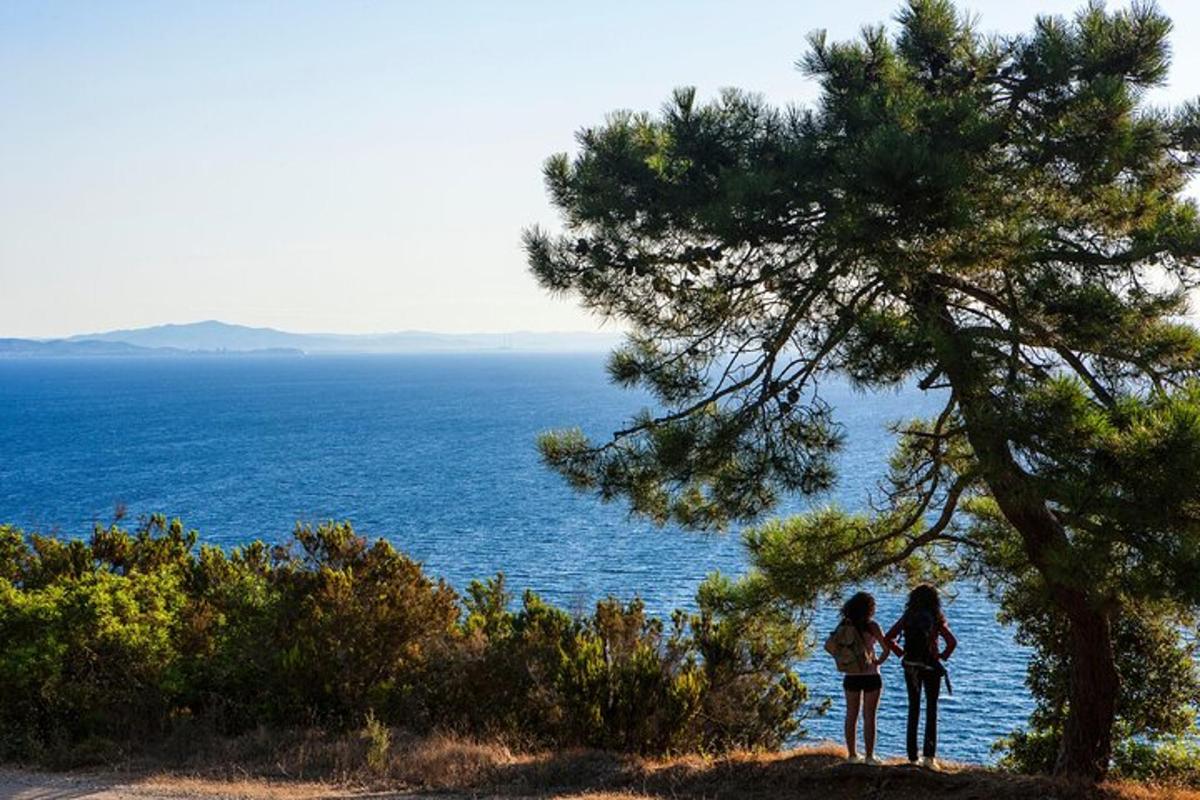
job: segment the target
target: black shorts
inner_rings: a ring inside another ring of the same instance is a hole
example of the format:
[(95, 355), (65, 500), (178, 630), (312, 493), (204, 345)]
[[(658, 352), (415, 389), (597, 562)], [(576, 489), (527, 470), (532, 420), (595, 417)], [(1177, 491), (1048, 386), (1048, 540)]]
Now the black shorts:
[(882, 687), (882, 677), (878, 674), (871, 674), (867, 675), (845, 675), (843, 682), (843, 687), (846, 691), (859, 692), (857, 691), (870, 692), (879, 691)]

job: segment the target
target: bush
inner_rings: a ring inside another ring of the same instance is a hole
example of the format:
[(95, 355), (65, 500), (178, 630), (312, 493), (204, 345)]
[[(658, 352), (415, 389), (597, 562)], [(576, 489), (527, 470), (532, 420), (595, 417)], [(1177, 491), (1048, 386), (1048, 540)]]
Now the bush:
[[(1169, 777), (1176, 782), (1197, 782), (1198, 769), (1196, 715), (1200, 700), (1200, 643), (1183, 634), (1197, 627), (1193, 611), (1173, 603), (1144, 601), (1140, 603), (1127, 602), (1113, 613), (1112, 632), (1117, 668), (1121, 678), (1114, 729), (1113, 775), (1134, 779), (1159, 780)], [(999, 592), (1002, 621), (1017, 626), (1017, 640), (1033, 649), (1026, 679), (1036, 703), (1027, 729), (1017, 731), (997, 744), (1003, 768), (1028, 773), (1052, 773), (1067, 712), (1070, 661), (1064, 634), (1068, 623), (1046, 598), (1043, 584), (1033, 578), (1015, 583)]]
[(297, 528), (287, 546), (271, 548), (259, 541), (229, 552), (203, 546), (177, 522), (154, 516), (136, 531), (98, 527), (88, 542), (31, 536), (0, 526), (0, 753), (2, 757), (30, 758), (142, 742), (196, 726), (231, 735), (260, 727), (319, 726), (343, 731), (367, 722), (373, 748), (386, 748), (380, 733), (392, 725), (416, 733), (445, 728), (533, 745), (588, 746), (649, 753), (775, 747), (798, 728), (807, 695), (793, 670), (804, 636), (800, 622), (777, 611), (747, 610), (729, 601), (735, 586), (714, 578), (701, 590), (697, 613), (676, 612), (668, 623), (647, 615), (640, 601), (603, 600), (589, 616), (574, 617), (527, 592), (515, 610), (502, 576), (471, 584), (464, 598), (382, 540), (370, 544), (345, 523)]
[(122, 574), (102, 568), (89, 571), (74, 569), (76, 548), (34, 539), (30, 565), (34, 568), (27, 586), (0, 577), (0, 710), (4, 732), (0, 745), (6, 752), (57, 747), (64, 743), (122, 735), (148, 736), (162, 731), (181, 685), (181, 666), (175, 642), (186, 597), (181, 574), (168, 569)]
[(745, 613), (726, 601), (731, 587), (714, 577), (700, 589), (698, 613), (675, 612), (668, 623), (646, 615), (642, 602), (601, 601), (589, 618), (573, 618), (527, 591), (517, 612), (508, 611), (512, 600), (501, 577), (469, 586), (463, 630), (467, 641), (453, 670), (461, 678), (439, 682), (462, 694), (440, 704), (455, 709), (467, 730), (520, 734), (542, 744), (589, 746), (646, 753), (712, 751), (777, 747), (799, 728), (808, 693), (791, 668), (802, 654), (803, 630), (794, 619), (768, 621), (766, 611)]
[(1114, 777), (1125, 779), (1191, 786), (1200, 788), (1200, 742), (1192, 738), (1173, 737), (1156, 741), (1124, 741), (1116, 749), (1114, 756)]

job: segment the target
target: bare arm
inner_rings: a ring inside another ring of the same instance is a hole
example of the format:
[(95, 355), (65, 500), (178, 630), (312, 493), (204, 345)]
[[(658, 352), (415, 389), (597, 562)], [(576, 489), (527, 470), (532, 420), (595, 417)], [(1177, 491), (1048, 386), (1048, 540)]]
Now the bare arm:
[(940, 626), (939, 632), (945, 643), (945, 647), (939, 654), (940, 660), (945, 660), (949, 658), (957, 646), (957, 640), (949, 627), (947, 622), (943, 620)]
[(905, 651), (898, 645), (896, 640), (899, 636), (903, 626), (903, 615), (889, 630), (883, 638), (883, 642), (886, 650), (889, 650), (897, 655), (902, 657)]
[(877, 666), (885, 662), (890, 654), (890, 648), (881, 628), (877, 622), (872, 621), (869, 625), (869, 629), (872, 635), (879, 644), (882, 655), (875, 658), (874, 647), (872, 645), (872, 660), (875, 666)]

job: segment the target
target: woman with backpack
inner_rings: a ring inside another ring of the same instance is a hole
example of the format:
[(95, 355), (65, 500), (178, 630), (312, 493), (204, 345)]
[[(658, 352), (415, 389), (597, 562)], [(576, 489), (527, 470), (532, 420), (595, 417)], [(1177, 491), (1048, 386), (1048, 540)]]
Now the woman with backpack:
[[(876, 608), (874, 597), (867, 592), (858, 592), (845, 602), (841, 610), (842, 619), (825, 644), (825, 648), (835, 659), (838, 669), (845, 674), (843, 685), (847, 702), (844, 729), (849, 763), (880, 764), (874, 755), (877, 711), (881, 694), (882, 682), (879, 667), (889, 656), (882, 629), (873, 618)], [(863, 721), (863, 737), (866, 755), (865, 759), (857, 755), (857, 722), (861, 706)], [(878, 645), (881, 655), (875, 656)]]
[[(910, 763), (918, 764), (917, 731), (922, 690), (925, 695), (926, 715), (921, 765), (936, 770), (937, 707), (941, 681), (947, 672), (941, 662), (950, 657), (958, 643), (950, 629), (941, 607), (940, 595), (935, 587), (926, 583), (915, 587), (909, 594), (903, 615), (885, 635), (885, 645), (902, 658), (908, 701), (907, 732), (907, 755)], [(895, 640), (903, 633), (904, 646), (900, 647)], [(939, 646), (939, 640), (944, 641), (944, 647)]]

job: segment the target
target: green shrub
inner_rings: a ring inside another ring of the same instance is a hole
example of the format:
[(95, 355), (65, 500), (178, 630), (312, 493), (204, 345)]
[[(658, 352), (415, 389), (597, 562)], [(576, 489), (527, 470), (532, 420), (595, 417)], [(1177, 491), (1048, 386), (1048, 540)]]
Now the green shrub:
[(175, 640), (185, 596), (179, 573), (167, 569), (121, 575), (101, 568), (89, 573), (63, 572), (58, 578), (26, 590), (6, 579), (0, 579), (0, 674), (0, 714), (3, 718), (5, 752), (37, 742), (44, 746), (118, 734), (148, 736), (163, 729), (182, 681)]
[[(1196, 618), (1192, 609), (1164, 601), (1127, 602), (1112, 614), (1112, 634), (1116, 663), (1121, 680), (1114, 731), (1113, 773), (1139, 779), (1156, 779), (1171, 775), (1176, 781), (1195, 781), (1197, 763), (1195, 742), (1197, 714), (1200, 700), (1200, 643), (1184, 633), (1196, 629)], [(1064, 632), (1068, 623), (1046, 598), (1043, 584), (1030, 577), (1002, 589), (998, 594), (1001, 604), (1001, 621), (1016, 625), (1018, 641), (1033, 648), (1026, 679), (1036, 704), (1026, 730), (1017, 731), (997, 744), (1003, 767), (1025, 773), (1052, 773), (1068, 708), (1070, 659)]]
[(1172, 737), (1155, 741), (1122, 741), (1114, 751), (1114, 777), (1126, 779), (1200, 787), (1200, 741), (1183, 737)]
[(366, 757), (366, 762), (369, 769), (376, 774), (383, 773), (388, 763), (392, 742), (391, 730), (377, 719), (373, 712), (368, 711), (361, 736), (367, 744)]
[(807, 694), (793, 671), (804, 636), (798, 620), (730, 603), (734, 585), (714, 579), (701, 591), (697, 613), (676, 612), (668, 623), (647, 615), (640, 601), (603, 600), (589, 616), (574, 617), (527, 592), (516, 609), (501, 577), (471, 584), (463, 598), (383, 540), (370, 544), (345, 523), (297, 528), (288, 546), (271, 547), (259, 542), (229, 551), (196, 546), (197, 534), (154, 516), (135, 531), (98, 527), (88, 542), (24, 535), (9, 526), (0, 531), (0, 756), (24, 758), (102, 751), (198, 726), (224, 733), (315, 724), (342, 731), (366, 723), (369, 750), (384, 749), (389, 725), (420, 733), (442, 727), (534, 745), (589, 746), (650, 753), (776, 746), (797, 729)]
[(461, 729), (513, 735), (538, 743), (565, 746), (581, 745), (646, 753), (707, 751), (776, 747), (799, 728), (808, 693), (792, 669), (802, 652), (803, 632), (798, 623), (763, 625), (761, 614), (734, 612), (715, 601), (726, 585), (714, 578), (701, 590), (697, 613), (674, 612), (669, 623), (647, 615), (640, 600), (623, 604), (611, 598), (599, 602), (591, 616), (576, 619), (526, 591), (518, 610), (510, 611), (512, 599), (501, 576), (485, 582), (472, 582), (464, 602), (463, 643), (449, 667), (455, 677), (432, 682), (455, 695), (440, 697), (437, 703)]

